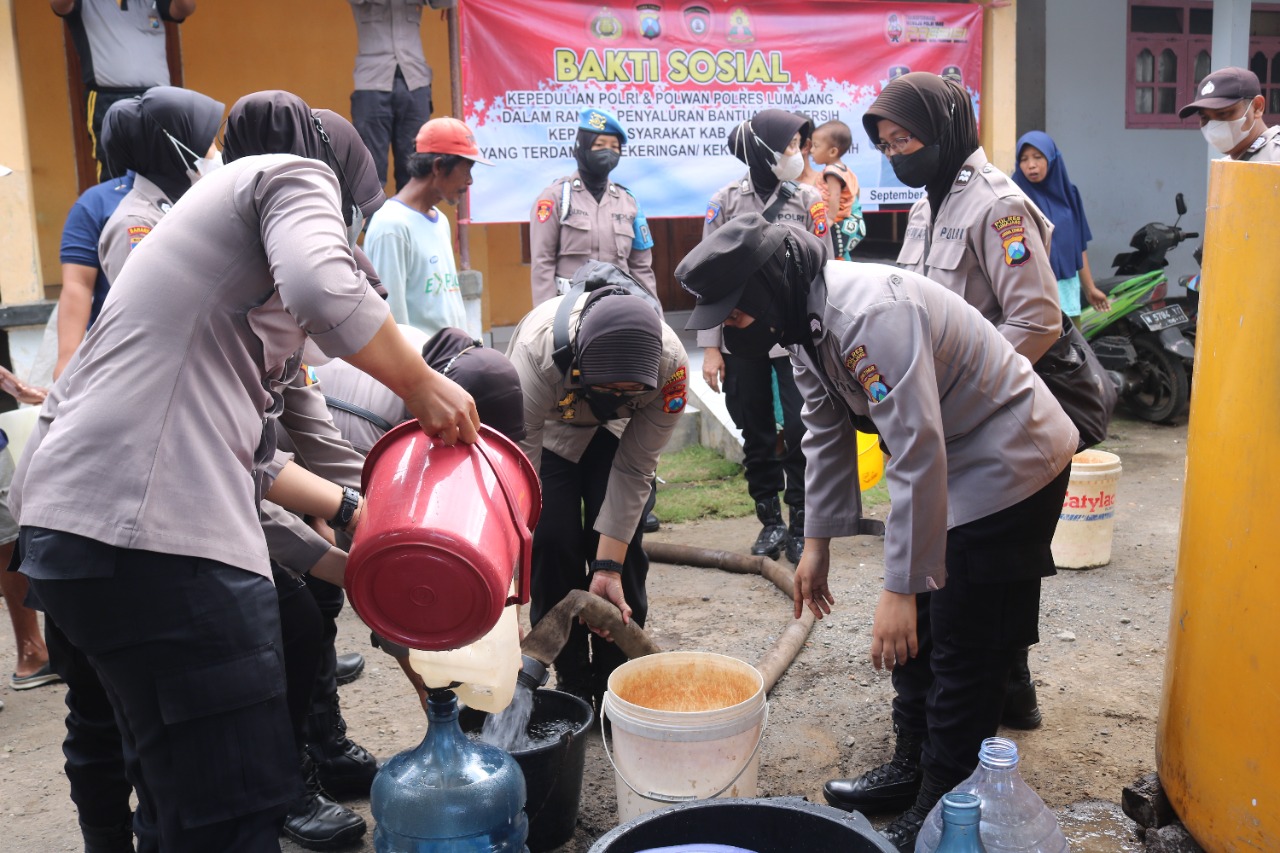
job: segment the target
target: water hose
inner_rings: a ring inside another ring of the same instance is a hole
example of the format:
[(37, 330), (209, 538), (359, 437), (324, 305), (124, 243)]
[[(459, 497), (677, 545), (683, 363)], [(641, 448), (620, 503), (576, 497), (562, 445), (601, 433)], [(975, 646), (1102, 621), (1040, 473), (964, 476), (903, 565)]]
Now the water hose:
[[(566, 643), (575, 620), (581, 618), (589, 627), (607, 631), (612, 639), (630, 659), (662, 651), (644, 630), (633, 622), (623, 625), (617, 606), (584, 590), (574, 590), (549, 611), (525, 637), (521, 644), (523, 654), (549, 667)], [(723, 550), (707, 549), (671, 543), (651, 542), (645, 544), (646, 554), (655, 562), (705, 568), (716, 568), (736, 574), (757, 574), (772, 582), (787, 598), (789, 608), (793, 593), (793, 572), (779, 563), (766, 557), (749, 556)], [(802, 649), (814, 623), (814, 616), (806, 609), (800, 619), (791, 619), (774, 644), (755, 665), (763, 678), (765, 691), (770, 691)]]

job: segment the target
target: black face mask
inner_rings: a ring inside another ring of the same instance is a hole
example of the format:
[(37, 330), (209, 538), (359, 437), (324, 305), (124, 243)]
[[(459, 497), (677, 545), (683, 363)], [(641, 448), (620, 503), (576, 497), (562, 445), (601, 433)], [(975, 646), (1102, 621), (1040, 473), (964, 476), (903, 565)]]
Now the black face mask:
[(780, 339), (781, 333), (773, 329), (763, 320), (758, 319), (745, 328), (727, 326), (723, 327), (723, 340), (730, 353), (743, 357), (765, 358)]
[(582, 395), (596, 419), (602, 423), (621, 417), (630, 417), (630, 414), (619, 415), (618, 410), (622, 408), (636, 395), (625, 393), (617, 393), (606, 391), (597, 390), (587, 387), (582, 390)]
[(620, 152), (605, 148), (587, 152), (583, 159), (584, 161), (581, 165), (586, 166), (585, 170), (598, 177), (605, 177), (618, 166), (620, 158)]
[(914, 188), (924, 188), (938, 173), (941, 155), (941, 148), (935, 143), (910, 154), (895, 154), (889, 158), (895, 175), (906, 185)]

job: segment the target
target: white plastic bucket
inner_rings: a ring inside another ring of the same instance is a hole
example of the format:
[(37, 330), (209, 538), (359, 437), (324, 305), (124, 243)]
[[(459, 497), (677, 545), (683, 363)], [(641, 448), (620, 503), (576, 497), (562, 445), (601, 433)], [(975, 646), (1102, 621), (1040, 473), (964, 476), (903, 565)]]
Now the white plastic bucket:
[(1081, 569), (1105, 565), (1110, 561), (1116, 503), (1116, 492), (1122, 469), (1120, 458), (1114, 453), (1092, 449), (1079, 453), (1073, 458), (1068, 488), (1051, 547), (1055, 564), (1058, 568)]
[(608, 753), (614, 766), (620, 824), (671, 803), (718, 797), (756, 797), (760, 746), (768, 712), (762, 676), (754, 667), (731, 657), (703, 652), (668, 652), (637, 658), (618, 667), (610, 676), (601, 709), (602, 728), (606, 716), (612, 725), (613, 751)]

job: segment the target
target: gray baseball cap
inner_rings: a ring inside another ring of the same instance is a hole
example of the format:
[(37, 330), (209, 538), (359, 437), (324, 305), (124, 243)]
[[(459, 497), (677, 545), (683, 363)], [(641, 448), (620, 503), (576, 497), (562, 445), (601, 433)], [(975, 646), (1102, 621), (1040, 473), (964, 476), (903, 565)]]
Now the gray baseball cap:
[(1250, 70), (1238, 67), (1227, 67), (1213, 72), (1206, 76), (1197, 87), (1197, 99), (1179, 109), (1179, 117), (1185, 119), (1200, 109), (1222, 109), (1244, 100), (1251, 100), (1262, 92), (1257, 76)]

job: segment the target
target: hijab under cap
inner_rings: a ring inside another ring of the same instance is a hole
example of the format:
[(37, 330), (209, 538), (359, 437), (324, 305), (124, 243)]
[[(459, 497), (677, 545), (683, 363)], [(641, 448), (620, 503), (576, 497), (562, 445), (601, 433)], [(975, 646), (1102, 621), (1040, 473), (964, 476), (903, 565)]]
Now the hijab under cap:
[[(321, 161), (331, 168), (337, 176), (342, 194), (342, 209), (345, 223), (351, 224), (351, 206), (358, 206), (367, 221), (385, 200), (383, 186), (378, 180), (372, 158), (353, 126), (339, 115), (328, 110), (311, 110), (301, 98), (289, 92), (274, 90), (248, 94), (237, 101), (228, 117), (223, 146), (224, 158), (228, 163), (245, 156), (286, 153)], [(330, 139), (326, 145), (322, 132)]]
[(1063, 280), (1076, 275), (1083, 266), (1082, 255), (1092, 237), (1078, 189), (1069, 178), (1065, 162), (1051, 136), (1039, 130), (1026, 133), (1017, 142), (1017, 152), (1020, 159), (1025, 148), (1029, 146), (1039, 150), (1048, 162), (1045, 177), (1038, 183), (1031, 182), (1019, 168), (1014, 170), (1012, 179), (1055, 225), (1050, 246), (1050, 262), (1056, 278)]
[(940, 151), (938, 172), (925, 186), (932, 212), (936, 213), (964, 162), (979, 146), (977, 123), (969, 95), (958, 83), (929, 72), (910, 72), (889, 82), (863, 116), (863, 126), (874, 145), (880, 141), (877, 123), (884, 118), (901, 126), (926, 145), (937, 145)]
[(727, 140), (727, 150), (748, 166), (752, 185), (758, 195), (767, 197), (777, 188), (779, 180), (772, 170), (782, 152), (786, 149), (795, 135), (803, 132), (810, 123), (801, 115), (778, 109), (766, 109), (757, 113), (750, 119), (742, 122), (730, 130)]
[(583, 386), (602, 385), (615, 382), (636, 382), (651, 390), (658, 387), (663, 341), (662, 323), (652, 305), (637, 295), (605, 294), (590, 299), (584, 308), (576, 339), (577, 361)]
[[(196, 91), (168, 86), (150, 88), (141, 96), (122, 100), (111, 106), (103, 120), (102, 143), (108, 162), (118, 171), (132, 170), (156, 184), (175, 203), (193, 184), (188, 171), (194, 169), (194, 159), (203, 157), (213, 143), (225, 105)], [(169, 137), (170, 135), (191, 152), (181, 151)]]
[(519, 377), (513, 364), (498, 350), (480, 345), (463, 330), (450, 327), (437, 332), (423, 347), (422, 356), (431, 368), (456, 382), (472, 395), (481, 421), (514, 441), (525, 438), (524, 403)]

